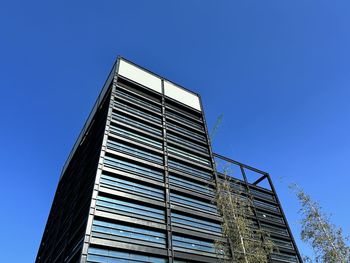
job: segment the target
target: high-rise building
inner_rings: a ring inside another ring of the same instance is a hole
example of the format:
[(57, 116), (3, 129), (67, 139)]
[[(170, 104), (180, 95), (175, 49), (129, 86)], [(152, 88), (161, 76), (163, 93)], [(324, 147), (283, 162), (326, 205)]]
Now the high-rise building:
[(63, 168), (36, 260), (37, 263), (85, 262), (106, 263), (118, 262), (139, 263), (143, 262), (162, 263), (217, 262), (214, 241), (221, 240), (221, 219), (213, 202), (213, 191), (216, 181), (223, 176), (220, 166), (222, 162), (228, 163), (238, 181), (233, 181), (231, 186), (241, 189), (242, 194), (252, 199), (254, 204), (254, 220), (258, 227), (266, 230), (271, 234), (271, 238), (279, 248), (279, 252), (271, 255), (271, 262), (302, 262), (296, 245), (269, 175), (262, 171), (213, 153), (211, 148), (204, 114), (200, 96), (123, 58), (118, 58)]

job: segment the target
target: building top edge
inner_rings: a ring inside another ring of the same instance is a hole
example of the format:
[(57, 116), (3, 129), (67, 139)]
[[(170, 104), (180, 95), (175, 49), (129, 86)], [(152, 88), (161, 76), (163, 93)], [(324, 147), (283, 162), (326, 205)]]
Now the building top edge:
[(122, 56), (118, 56), (117, 59), (118, 60), (122, 60), (130, 64), (131, 64), (136, 67), (147, 72), (152, 75), (165, 81), (169, 82), (186, 91), (193, 94), (194, 95), (200, 98), (200, 94), (189, 89), (181, 85), (176, 82), (173, 81), (150, 70), (142, 66), (141, 66), (134, 62)]
[(178, 85), (173, 82), (158, 75), (130, 61), (120, 57), (118, 59), (118, 65), (117, 74), (121, 76), (131, 80), (141, 85), (142, 86), (152, 90), (159, 94), (163, 94), (165, 96), (175, 100), (198, 111), (202, 111), (201, 103), (199, 95), (193, 92)]

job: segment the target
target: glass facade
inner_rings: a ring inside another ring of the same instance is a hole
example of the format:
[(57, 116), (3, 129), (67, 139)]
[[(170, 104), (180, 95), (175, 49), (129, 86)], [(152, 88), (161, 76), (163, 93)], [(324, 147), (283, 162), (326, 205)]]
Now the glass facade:
[(101, 176), (100, 183), (102, 186), (110, 188), (116, 190), (125, 191), (133, 194), (142, 196), (143, 197), (150, 198), (158, 200), (163, 200), (164, 198), (164, 191), (161, 189), (155, 187), (147, 186), (143, 184), (140, 182), (135, 182), (131, 180), (128, 178), (120, 178), (103, 174)]
[(164, 248), (166, 244), (166, 235), (162, 232), (145, 229), (139, 226), (136, 227), (118, 223), (112, 223), (99, 220), (94, 220), (92, 227), (92, 236), (101, 236), (103, 233), (102, 237), (111, 239), (116, 240), (120, 240), (123, 242), (129, 242), (135, 244), (146, 244), (152, 246), (160, 247)]
[(190, 119), (191, 118), (186, 118), (185, 116), (178, 114), (170, 110), (167, 110), (166, 112), (166, 116), (174, 119), (180, 122), (181, 123), (185, 123), (191, 127), (196, 128), (203, 131), (204, 129), (203, 124)]
[(173, 236), (173, 244), (174, 250), (192, 253), (198, 254), (202, 255), (204, 251), (205, 252), (215, 255), (215, 249), (214, 244), (215, 243), (206, 241), (200, 240), (197, 238), (192, 238), (180, 236), (179, 236), (175, 234)]
[(161, 107), (156, 105), (156, 104), (151, 102), (151, 101), (145, 99), (142, 95), (140, 96), (138, 96), (134, 94), (123, 89), (120, 88), (116, 90), (116, 97), (120, 99), (122, 98), (125, 101), (131, 102), (135, 104), (149, 109), (155, 111), (159, 113), (161, 112)]
[(191, 175), (200, 177), (201, 178), (208, 180), (212, 180), (213, 176), (212, 173), (196, 168), (190, 166), (190, 165), (177, 161), (169, 159), (168, 162), (169, 169), (170, 168), (172, 168)]
[(199, 151), (201, 152), (208, 153), (208, 148), (202, 145), (192, 141), (189, 141), (188, 139), (181, 137), (178, 136), (168, 132), (167, 137), (170, 142), (174, 142), (183, 146), (183, 147), (187, 147), (193, 150)]
[(142, 135), (135, 131), (131, 131), (124, 127), (122, 128), (111, 124), (110, 127), (111, 133), (140, 143), (162, 149), (162, 143), (157, 140), (154, 139), (146, 136), (147, 135)]
[(166, 263), (169, 261), (166, 259), (157, 257), (138, 254), (119, 251), (115, 251), (111, 250), (90, 247), (88, 251), (87, 262), (96, 263)]
[(136, 164), (132, 162), (119, 159), (115, 157), (107, 156), (106, 155), (104, 162), (105, 165), (113, 168), (123, 170), (132, 173), (140, 174), (142, 176), (149, 177), (155, 180), (163, 181), (163, 172), (159, 170), (152, 168), (146, 166), (141, 164)]
[(107, 140), (107, 148), (116, 151), (132, 155), (139, 158), (148, 160), (157, 163), (162, 164), (163, 162), (163, 158), (161, 155), (153, 153), (149, 151), (145, 150), (143, 150), (134, 146), (129, 145), (125, 143), (115, 141), (111, 140)]
[(200, 219), (193, 216), (190, 216), (181, 214), (174, 212), (173, 211), (171, 215), (172, 217), (172, 221), (173, 225), (182, 227), (187, 228), (196, 228), (202, 231), (209, 231), (220, 235), (222, 230), (221, 225), (221, 223), (216, 222), (216, 223), (208, 221), (209, 220)]
[(208, 195), (213, 196), (214, 192), (213, 188), (212, 188), (207, 185), (205, 185), (202, 183), (195, 182), (178, 176), (170, 173), (169, 177), (170, 185), (183, 188), (191, 191), (195, 191), (199, 193)]
[(165, 218), (165, 210), (153, 208), (143, 204), (138, 204), (133, 201), (125, 201), (103, 196), (98, 196), (96, 203), (96, 209), (104, 211), (111, 213), (126, 215), (132, 217), (144, 219), (149, 221), (164, 222)]
[(168, 146), (168, 151), (170, 154), (174, 154), (186, 159), (189, 160), (202, 164), (206, 166), (211, 166), (211, 161), (206, 158), (188, 152), (177, 148), (172, 146)]
[(173, 204), (181, 205), (186, 207), (190, 207), (196, 209), (212, 213), (217, 213), (217, 209), (216, 205), (210, 203), (210, 201), (208, 202), (201, 201), (197, 199), (188, 197), (179, 194), (171, 193), (170, 194), (170, 199)]
[(170, 130), (173, 130), (180, 133), (181, 134), (185, 135), (193, 139), (196, 139), (200, 141), (204, 141), (206, 140), (205, 136), (195, 131), (190, 130), (181, 126), (177, 124), (172, 123), (168, 123), (168, 128), (169, 126)]
[(126, 112), (146, 119), (160, 124), (161, 122), (161, 117), (156, 115), (137, 108), (121, 102), (115, 101), (114, 105), (116, 105), (116, 109), (120, 109)]
[(112, 113), (112, 116), (113, 120), (117, 120), (125, 123), (134, 127), (138, 129), (141, 129), (145, 131), (156, 135), (157, 136), (161, 136), (162, 134), (162, 130), (153, 126), (144, 123), (119, 113)]

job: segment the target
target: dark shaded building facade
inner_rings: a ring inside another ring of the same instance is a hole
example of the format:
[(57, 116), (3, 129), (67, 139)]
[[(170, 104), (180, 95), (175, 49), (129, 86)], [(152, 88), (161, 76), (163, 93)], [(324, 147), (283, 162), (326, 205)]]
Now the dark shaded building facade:
[(138, 263), (146, 262), (163, 263), (217, 262), (214, 241), (221, 240), (221, 219), (213, 202), (213, 191), (216, 181), (223, 176), (220, 166), (229, 164), (233, 171), (232, 176), (238, 179), (231, 185), (240, 189), (243, 194), (252, 198), (254, 205), (254, 219), (259, 227), (268, 231), (279, 249), (278, 253), (271, 255), (270, 262), (301, 262), (300, 256), (269, 175), (262, 171), (213, 153), (211, 148), (200, 96), (174, 83), (136, 65), (122, 58), (118, 58), (63, 168), (36, 260), (37, 263), (51, 262)]

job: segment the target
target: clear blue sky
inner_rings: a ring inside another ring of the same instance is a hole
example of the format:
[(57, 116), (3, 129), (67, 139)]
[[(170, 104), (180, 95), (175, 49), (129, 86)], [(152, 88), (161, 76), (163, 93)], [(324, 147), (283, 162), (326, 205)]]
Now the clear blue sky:
[[(296, 200), (287, 188), (288, 183), (297, 182), (316, 199), (320, 201), (325, 210), (333, 213), (333, 221), (350, 234), (349, 212), (350, 98), (350, 1), (299, 0), (289, 1), (274, 0), (260, 1), (241, 0), (207, 1), (200, 0), (174, 1), (20, 1), (2, 1), (0, 9), (0, 107), (1, 127), (0, 131), (1, 189), (0, 245), (2, 262), (33, 262), (40, 242), (62, 166), (84, 122), (117, 55), (121, 55), (201, 94), (210, 128), (221, 113), (225, 115), (214, 142), (215, 151), (270, 172), (295, 235), (298, 238), (298, 206)], [(302, 251), (308, 250), (297, 238)]]

